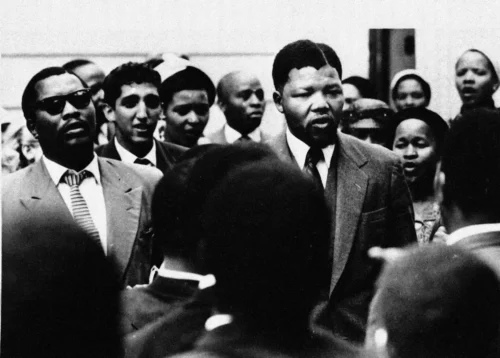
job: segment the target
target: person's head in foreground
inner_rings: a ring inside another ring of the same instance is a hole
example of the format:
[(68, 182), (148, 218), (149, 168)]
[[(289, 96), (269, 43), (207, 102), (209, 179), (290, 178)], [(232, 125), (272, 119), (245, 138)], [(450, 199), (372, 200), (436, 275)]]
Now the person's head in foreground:
[(336, 139), (336, 131), (341, 118), (344, 99), (341, 80), (342, 76), (342, 66), (339, 58), (332, 48), (323, 44), (317, 44), (309, 40), (299, 40), (287, 45), (279, 51), (274, 60), (272, 73), (274, 85), (276, 90), (272, 96), (279, 112), (284, 114), (288, 128), (294, 136), (311, 147), (323, 148), (334, 143)]
[(492, 96), (495, 93), (499, 86), (500, 67), (497, 59), (488, 56), (485, 52), (478, 49), (469, 49), (462, 54), (458, 59), (455, 65), (455, 82), (457, 90), (463, 105), (462, 109), (468, 109), (480, 107), (494, 107)]
[(428, 246), (412, 249), (405, 255), (387, 264), (377, 282), (377, 290), (370, 308), (366, 341), (367, 348), (375, 352), (378, 357), (396, 358), (459, 357), (487, 357), (492, 348), (496, 345), (500, 324), (500, 285), (494, 272), (487, 265), (471, 254), (453, 247), (441, 246)]
[(218, 312), (232, 315), (236, 323), (243, 325), (248, 331), (266, 335), (276, 335), (276, 339), (283, 339), (278, 344), (301, 344), (288, 338), (292, 335), (299, 339), (308, 336), (308, 317), (323, 284), (328, 278), (326, 267), (329, 232), (329, 215), (321, 191), (295, 167), (272, 157), (238, 166), (228, 173), (208, 195), (201, 215), (202, 233), (206, 238), (206, 246), (203, 254), (205, 266), (216, 276), (215, 292)]
[(411, 69), (407, 69), (399, 72), (392, 79), (390, 87), (390, 93), (395, 106), (396, 111), (400, 111), (409, 108), (415, 108), (426, 107), (429, 105), (431, 98), (431, 89), (429, 83), (420, 75), (418, 71)]
[(4, 222), (2, 229), (2, 258), (3, 264), (2, 287), (2, 357), (30, 357), (39, 356), (60, 358), (67, 357), (118, 357), (119, 343), (117, 326), (118, 314), (118, 287), (116, 277), (99, 244), (77, 228), (75, 224), (58, 220), (54, 213), (48, 213), (42, 217), (30, 217)]
[(378, 144), (385, 147), (389, 147), (390, 135), (390, 127), (393, 117), (393, 111), (389, 108), (387, 104), (382, 101), (374, 99), (367, 99), (363, 98), (353, 102), (351, 110), (345, 111), (343, 120), (344, 124), (342, 131), (369, 143)]
[(442, 154), (441, 164), (435, 180), (444, 223), (450, 233), (463, 226), (475, 224), (500, 222), (500, 209), (498, 204), (500, 200), (500, 156), (500, 113), (496, 110), (480, 108), (464, 113), (460, 118), (454, 121), (447, 136)]

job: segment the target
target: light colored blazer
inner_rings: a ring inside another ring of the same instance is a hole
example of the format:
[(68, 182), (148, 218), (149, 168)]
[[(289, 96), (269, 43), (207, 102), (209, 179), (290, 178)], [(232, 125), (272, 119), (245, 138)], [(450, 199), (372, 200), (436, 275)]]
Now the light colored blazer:
[[(108, 256), (113, 262), (117, 271), (119, 281), (124, 285), (133, 285), (147, 283), (152, 262), (153, 246), (153, 233), (151, 225), (151, 202), (154, 189), (162, 174), (158, 169), (137, 165), (128, 165), (115, 160), (104, 158), (98, 158), (98, 164), (101, 175), (107, 220)], [(31, 166), (9, 175), (3, 177), (2, 188), (2, 217), (4, 223), (14, 222), (31, 215), (41, 215), (49, 213), (54, 216), (54, 220), (73, 220), (72, 216), (64, 201), (49, 175), (43, 161), (38, 161)]]

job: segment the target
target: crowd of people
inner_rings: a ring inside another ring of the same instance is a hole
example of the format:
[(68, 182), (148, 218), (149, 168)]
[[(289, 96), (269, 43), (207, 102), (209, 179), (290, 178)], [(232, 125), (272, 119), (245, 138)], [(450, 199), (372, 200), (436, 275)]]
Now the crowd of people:
[[(278, 134), (267, 134), (261, 125), (266, 108), (265, 93), (257, 76), (243, 69), (225, 74), (217, 84), (188, 58), (167, 54), (142, 63), (128, 62), (106, 74), (93, 62), (79, 58), (61, 66), (42, 69), (28, 81), (21, 99), (26, 125), (20, 128), (2, 124), (2, 246), (3, 254), (1, 352), (6, 357), (171, 357), (497, 357), (500, 353), (500, 116), (491, 97), (500, 84), (500, 65), (479, 48), (465, 51), (456, 62), (456, 86), (463, 105), (457, 117), (447, 120), (427, 108), (431, 99), (431, 85), (412, 68), (396, 73), (390, 85), (391, 104), (381, 101), (370, 81), (356, 75), (342, 80), (343, 64), (332, 47), (308, 40), (298, 40), (280, 48), (273, 61), (274, 104), (287, 125)], [(216, 131), (204, 132), (215, 104), (226, 119)]]

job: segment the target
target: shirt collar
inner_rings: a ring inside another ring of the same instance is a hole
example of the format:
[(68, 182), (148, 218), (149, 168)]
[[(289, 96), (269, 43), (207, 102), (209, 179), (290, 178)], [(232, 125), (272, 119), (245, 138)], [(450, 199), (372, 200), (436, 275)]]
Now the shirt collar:
[(447, 241), (446, 240), (447, 245), (453, 245), (465, 238), (471, 236), (492, 232), (496, 232), (500, 231), (500, 223), (494, 223), (490, 224), (483, 224), (466, 226), (459, 229), (455, 231), (449, 235)]
[(202, 275), (190, 272), (180, 271), (176, 270), (166, 269), (162, 267), (158, 268), (155, 266), (152, 267), (150, 278), (150, 283), (154, 279), (155, 273), (162, 277), (167, 278), (183, 280), (190, 280), (199, 282), (198, 287), (200, 289), (204, 289), (212, 286), (216, 284), (215, 278), (212, 274)]
[[(286, 134), (287, 142), (290, 149), (296, 161), (301, 169), (304, 168), (306, 157), (310, 147), (305, 143), (292, 134), (287, 125)], [(326, 164), (329, 169), (334, 150), (336, 145), (332, 144), (322, 148), (322, 150)]]
[[(242, 134), (231, 127), (226, 123), (224, 127), (224, 134), (227, 141), (227, 142), (231, 144), (235, 142), (242, 137)], [(247, 134), (247, 135), (252, 141), (256, 142), (260, 142), (261, 138), (261, 134), (260, 127), (257, 127), (255, 130)]]
[(232, 315), (226, 314), (216, 314), (210, 317), (209, 317), (205, 323), (205, 328), (207, 331), (211, 331), (221, 326), (226, 325), (232, 323), (234, 319)]
[[(61, 178), (69, 169), (49, 159), (44, 155), (42, 155), (42, 159), (44, 163), (51, 178), (56, 186), (60, 184)], [(92, 173), (96, 181), (96, 183), (100, 185), (101, 183), (100, 173), (98, 163), (97, 156), (94, 154), (92, 161), (81, 171), (86, 170)]]
[[(135, 161), (138, 157), (126, 149), (122, 146), (120, 144), (115, 136), (114, 140), (115, 146), (120, 157), (122, 162), (129, 163), (134, 163)], [(156, 143), (153, 139), (153, 145), (151, 149), (146, 156), (143, 157), (143, 159), (148, 159), (155, 167), (157, 166), (156, 157)]]

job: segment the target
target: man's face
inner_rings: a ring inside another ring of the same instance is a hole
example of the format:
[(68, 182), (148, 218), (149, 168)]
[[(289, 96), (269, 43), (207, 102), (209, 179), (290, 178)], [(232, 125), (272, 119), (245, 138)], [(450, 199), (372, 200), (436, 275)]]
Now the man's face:
[(225, 86), (226, 95), (224, 99), (220, 99), (220, 106), (225, 115), (228, 124), (234, 129), (243, 134), (247, 134), (253, 131), (260, 125), (264, 111), (265, 105), (264, 96), (264, 92), (258, 79), (253, 75), (242, 73), (238, 73), (227, 79)]
[(335, 142), (336, 130), (341, 117), (344, 100), (341, 82), (337, 71), (328, 64), (318, 69), (311, 67), (290, 70), (289, 78), (283, 88), (282, 93), (275, 92), (274, 99), (279, 111), (284, 114), (290, 131), (298, 138), (310, 146), (324, 147)]
[(153, 139), (153, 134), (162, 111), (161, 103), (157, 88), (152, 83), (143, 83), (139, 84), (134, 83), (121, 86), (121, 93), (115, 102), (114, 108), (108, 105), (104, 108), (107, 119), (115, 122), (117, 139), (121, 145), (131, 152), (135, 152), (134, 149), (136, 145), (140, 145), (146, 143), (152, 143)]
[(166, 104), (165, 113), (166, 120), (165, 139), (171, 142), (188, 147), (193, 147), (201, 136), (209, 118), (209, 104), (207, 92), (204, 90), (182, 90), (174, 94), (170, 103)]
[[(40, 81), (35, 85), (35, 89), (38, 93), (37, 101), (35, 105), (34, 116), (34, 121), (30, 120), (28, 126), (33, 135), (38, 139), (45, 155), (50, 159), (56, 160), (65, 154), (67, 150), (71, 150), (87, 144), (92, 149), (92, 140), (95, 133), (95, 108), (90, 99), (90, 95), (79, 79), (71, 74), (65, 73), (60, 75), (52, 76)], [(52, 108), (57, 107), (57, 102), (63, 106), (61, 112), (52, 114), (47, 111), (55, 112)], [(56, 97), (70, 95), (69, 101), (65, 97)]]

